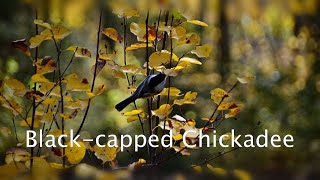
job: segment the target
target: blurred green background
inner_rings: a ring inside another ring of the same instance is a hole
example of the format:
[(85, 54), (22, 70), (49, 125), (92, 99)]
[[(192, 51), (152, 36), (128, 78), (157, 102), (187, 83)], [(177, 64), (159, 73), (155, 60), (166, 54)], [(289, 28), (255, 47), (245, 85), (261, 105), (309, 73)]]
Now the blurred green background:
[[(210, 24), (207, 28), (192, 26), (188, 27), (188, 31), (199, 32), (202, 44), (208, 43), (214, 48), (210, 57), (202, 60), (203, 66), (189, 69), (173, 80), (173, 86), (177, 87), (184, 92), (191, 91), (198, 91), (197, 105), (181, 106), (185, 117), (199, 120), (203, 117), (209, 117), (214, 105), (210, 97), (210, 90), (219, 87), (229, 89), (239, 76), (256, 75), (256, 81), (248, 85), (240, 85), (233, 91), (232, 96), (245, 106), (236, 120), (224, 121), (218, 131), (222, 134), (228, 132), (232, 128), (236, 129), (239, 134), (251, 133), (256, 134), (262, 133), (266, 127), (271, 134), (291, 134), (295, 137), (294, 148), (255, 148), (241, 149), (215, 160), (212, 164), (226, 168), (239, 168), (247, 170), (257, 177), (264, 175), (269, 178), (274, 176), (280, 178), (316, 179), (320, 174), (320, 120), (320, 2), (316, 0), (197, 0), (181, 0), (176, 2), (178, 8), (183, 14), (192, 19), (198, 19)], [(53, 23), (61, 23), (72, 30), (73, 34), (64, 41), (63, 48), (73, 45), (86, 47), (95, 53), (95, 43), (99, 12), (99, 3), (89, 0), (53, 0), (33, 2), (29, 0), (1, 1), (0, 12), (0, 79), (9, 78), (16, 78), (24, 83), (28, 84), (33, 71), (31, 61), (23, 55), (10, 47), (11, 41), (24, 38), (29, 39), (34, 33), (34, 8), (33, 3), (37, 4), (40, 18)], [(125, 118), (114, 109), (114, 105), (129, 94), (125, 79), (115, 79), (106, 66), (98, 76), (97, 84), (106, 84), (107, 89), (102, 96), (96, 98), (89, 113), (89, 117), (84, 126), (83, 133), (93, 137), (100, 133), (111, 134), (140, 133), (139, 122), (127, 123)], [(198, 162), (222, 149), (204, 148), (198, 151), (194, 151), (191, 157), (180, 157), (167, 164), (169, 170), (178, 167), (184, 167), (186, 163)], [(78, 72), (81, 77), (89, 77), (90, 69), (94, 62), (93, 58), (89, 60), (78, 58), (69, 70)], [(114, 15), (109, 7), (104, 6), (103, 27), (114, 27), (122, 33), (121, 19)], [(4, 162), (4, 154), (7, 148), (17, 145), (14, 136), (10, 137), (0, 136), (0, 162)], [(12, 128), (12, 117), (6, 109), (0, 107), (0, 126)], [(128, 62), (143, 64), (144, 50), (139, 50), (128, 53)], [(55, 57), (54, 45), (49, 41), (41, 45), (40, 56), (50, 55)], [(141, 14), (140, 20), (144, 20), (146, 7), (143, 1), (131, 2), (137, 7)], [(119, 163), (125, 165), (131, 162), (126, 153), (121, 153)], [(110, 50), (117, 50), (118, 46), (103, 36), (103, 42), (107, 44)], [(77, 127), (81, 119), (77, 119), (67, 124), (68, 128)], [(151, 12), (150, 24), (156, 22), (158, 12)], [(24, 138), (24, 130), (18, 130), (20, 140)], [(129, 44), (135, 42), (135, 36), (129, 36)], [(63, 60), (69, 58), (70, 54), (63, 56)], [(180, 114), (180, 110), (176, 109), (174, 113)], [(129, 23), (137, 19), (131, 18)], [(138, 105), (144, 103), (138, 100)]]

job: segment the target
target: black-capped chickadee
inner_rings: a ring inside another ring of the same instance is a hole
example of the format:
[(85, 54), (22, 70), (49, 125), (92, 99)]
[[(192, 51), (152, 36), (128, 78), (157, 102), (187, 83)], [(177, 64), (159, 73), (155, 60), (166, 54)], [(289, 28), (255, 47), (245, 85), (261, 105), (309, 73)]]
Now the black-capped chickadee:
[(166, 83), (166, 79), (167, 77), (165, 74), (161, 73), (160, 74), (154, 75), (150, 75), (145, 78), (138, 86), (135, 92), (129, 97), (116, 105), (115, 108), (119, 111), (123, 110), (126, 106), (133, 102), (137, 99), (142, 98), (146, 98), (151, 97), (160, 93), (164, 88)]

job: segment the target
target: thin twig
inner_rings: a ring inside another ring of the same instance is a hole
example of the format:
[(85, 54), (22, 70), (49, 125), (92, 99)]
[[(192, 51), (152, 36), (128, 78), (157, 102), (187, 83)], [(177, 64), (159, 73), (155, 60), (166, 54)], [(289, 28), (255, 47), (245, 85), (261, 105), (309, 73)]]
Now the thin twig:
[[(93, 80), (91, 87), (91, 92), (93, 92), (94, 87), (97, 74), (97, 69), (99, 57), (99, 51), (100, 37), (101, 31), (102, 15), (102, 10), (100, 10), (99, 22), (97, 35), (96, 52), (96, 56), (94, 69)], [(75, 135), (76, 137), (79, 134), (84, 124), (88, 114), (88, 112), (90, 108), (91, 103), (91, 99), (89, 99), (88, 102), (86, 110), (81, 123)]]
[[(32, 103), (33, 110), (32, 113), (32, 118), (30, 130), (33, 130), (34, 128), (35, 117), (36, 111), (36, 100), (35, 96), (33, 96)], [(30, 169), (32, 170), (33, 164), (34, 148), (35, 147), (31, 147)], [(35, 50), (35, 58), (34, 62), (36, 63), (38, 58), (39, 49), (38, 45)], [(39, 24), (35, 24), (35, 34), (37, 35), (39, 34), (38, 25)], [(35, 94), (36, 94), (36, 85), (38, 84), (34, 83), (34, 85), (33, 89)], [(37, 74), (37, 66), (34, 66), (34, 74)], [(35, 12), (35, 18), (38, 19), (38, 13), (36, 9)]]

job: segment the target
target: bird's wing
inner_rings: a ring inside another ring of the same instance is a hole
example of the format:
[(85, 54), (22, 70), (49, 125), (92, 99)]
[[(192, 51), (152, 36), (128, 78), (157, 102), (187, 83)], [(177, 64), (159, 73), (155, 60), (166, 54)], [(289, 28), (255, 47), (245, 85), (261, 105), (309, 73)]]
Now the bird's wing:
[(149, 89), (148, 85), (151, 79), (157, 75), (151, 75), (147, 77), (138, 85), (138, 86), (136, 90), (133, 95), (134, 96), (137, 98), (143, 97), (143, 94), (146, 92), (148, 92), (148, 87)]

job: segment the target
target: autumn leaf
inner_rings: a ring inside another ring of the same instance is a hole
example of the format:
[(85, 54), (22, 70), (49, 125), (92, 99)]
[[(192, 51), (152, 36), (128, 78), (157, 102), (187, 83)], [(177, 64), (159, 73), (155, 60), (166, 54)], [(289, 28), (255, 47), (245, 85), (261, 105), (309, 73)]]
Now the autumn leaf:
[[(150, 68), (157, 68), (159, 66), (169, 63), (171, 58), (171, 53), (169, 51), (163, 50), (160, 52), (155, 52), (150, 55), (149, 60), (149, 64)], [(179, 59), (173, 52), (172, 54), (172, 60), (175, 61), (179, 61)]]
[(240, 111), (240, 107), (236, 107), (231, 109), (230, 110), (226, 115), (225, 113), (225, 118), (232, 118), (236, 116)]
[(171, 31), (172, 35), (171, 33), (172, 38), (176, 39), (180, 39), (185, 37), (186, 35), (186, 30), (185, 28), (181, 26), (178, 26), (174, 28), (173, 27)]
[(237, 80), (242, 84), (247, 84), (255, 80), (257, 78), (254, 76), (247, 76), (243, 77), (237, 77)]
[[(28, 117), (25, 122), (23, 119), (20, 123), (20, 126), (27, 127), (32, 124), (32, 117)], [(35, 116), (34, 121), (33, 127), (35, 128), (39, 128), (40, 126), (40, 120), (41, 116)], [(28, 121), (28, 125), (27, 123)]]
[(139, 159), (138, 161), (133, 163), (128, 166), (128, 169), (131, 170), (132, 170), (139, 167), (144, 166), (142, 165), (146, 164), (146, 161), (143, 159)]
[(200, 43), (200, 36), (196, 34), (193, 33), (193, 34), (186, 35), (185, 38), (182, 38), (178, 40), (178, 45), (184, 44), (188, 44), (199, 45)]
[(85, 110), (88, 104), (88, 100), (82, 99), (76, 99), (76, 101), (72, 102), (68, 102), (64, 107), (66, 108), (75, 110), (76, 109)]
[(35, 19), (34, 22), (34, 24), (36, 24), (45, 28), (52, 29), (51, 25), (48, 23), (44, 22), (44, 21), (39, 19)]
[(143, 109), (137, 109), (127, 112), (123, 113), (124, 116), (128, 116), (127, 120), (128, 124), (130, 122), (132, 122), (139, 119), (139, 118), (143, 118), (145, 117), (145, 113), (144, 113)]
[(6, 152), (5, 161), (8, 165), (9, 164), (12, 162), (24, 162), (30, 159), (30, 153), (24, 149), (20, 148), (11, 148)]
[(15, 79), (8, 79), (3, 81), (3, 85), (5, 85), (11, 90), (13, 95), (21, 97), (25, 95), (27, 91), (25, 85), (21, 82)]
[(227, 171), (221, 168), (211, 166), (210, 164), (207, 164), (207, 168), (216, 175), (221, 176), (226, 176), (227, 175)]
[(221, 103), (222, 100), (229, 96), (227, 92), (220, 88), (217, 88), (215, 89), (210, 92), (211, 94), (211, 99), (217, 104)]
[[(174, 87), (169, 87), (171, 88), (164, 88), (160, 94), (159, 92), (159, 95), (164, 96), (168, 96), (168, 95), (169, 94), (169, 96), (173, 97), (176, 97), (184, 95), (179, 93), (181, 93), (181, 92), (178, 88)], [(169, 91), (171, 92), (168, 93), (168, 90)]]
[(109, 54), (105, 53), (99, 53), (99, 60), (109, 61), (114, 59), (114, 58), (116, 54), (116, 53)]
[(54, 38), (57, 42), (57, 40), (61, 40), (63, 39), (70, 34), (71, 34), (71, 31), (67, 29), (62, 26), (53, 26), (52, 29), (46, 29), (40, 33), (40, 34), (30, 38), (29, 43), (30, 41), (30, 46), (28, 47), (33, 48), (37, 47), (44, 41), (49, 40), (53, 40), (52, 36), (54, 36)]
[(65, 149), (65, 155), (70, 163), (71, 164), (77, 164), (81, 162), (81, 161), (84, 157), (86, 153), (86, 149), (84, 144), (81, 142), (77, 141), (77, 143), (81, 146), (79, 147), (76, 145), (74, 143), (72, 147), (70, 142), (67, 142), (67, 147)]
[(222, 102), (219, 106), (217, 110), (221, 110), (219, 111), (223, 110), (226, 110), (238, 107), (235, 103), (230, 103)]
[(120, 35), (116, 29), (112, 28), (104, 28), (102, 31), (102, 33), (111, 39), (117, 42), (121, 43), (123, 39), (121, 35)]
[(164, 119), (165, 118), (171, 113), (173, 109), (171, 105), (167, 104), (164, 104), (160, 106), (159, 109), (155, 110), (152, 110), (152, 115), (159, 117), (160, 119)]
[(101, 164), (115, 160), (120, 149), (117, 147), (110, 147), (107, 145), (104, 146), (106, 147), (100, 147), (96, 144), (93, 148), (94, 148), (95, 156), (99, 159), (103, 161), (103, 163)]
[(102, 85), (98, 87), (95, 91), (96, 92), (86, 92), (87, 96), (91, 99), (102, 94), (105, 90), (106, 89), (105, 85)]
[(16, 101), (12, 100), (8, 100), (6, 99), (2, 96), (0, 96), (0, 101), (2, 106), (10, 110), (13, 115), (16, 116), (22, 113), (23, 109)]
[(90, 91), (89, 83), (86, 78), (85, 78), (81, 80), (79, 79), (77, 74), (73, 73), (69, 75), (64, 78), (64, 79), (66, 82), (66, 88), (67, 90), (76, 91)]
[(81, 57), (90, 58), (91, 56), (91, 51), (88, 49), (83, 47), (71, 46), (67, 48), (66, 51), (76, 51), (75, 56), (76, 57)]
[(208, 44), (204, 44), (206, 45), (198, 46), (194, 49), (196, 50), (192, 50), (191, 53), (195, 54), (199, 57), (201, 58), (204, 57), (208, 57), (210, 54), (212, 50), (212, 47)]
[(148, 70), (140, 68), (139, 68), (137, 64), (132, 64), (128, 65), (120, 66), (119, 69), (123, 71), (122, 72), (126, 73), (137, 74), (146, 75), (146, 71)]
[(121, 71), (117, 70), (112, 70), (112, 75), (116, 78), (126, 79), (126, 78), (125, 74)]
[(52, 72), (56, 69), (56, 63), (53, 59), (52, 61), (52, 57), (48, 56), (44, 57), (40, 62), (38, 62), (35, 64), (37, 68), (37, 74), (44, 74)]
[(197, 20), (187, 20), (186, 22), (197, 25), (206, 27), (209, 26), (205, 23), (201, 21)]
[(19, 39), (21, 40), (12, 41), (11, 46), (12, 47), (17, 49), (21, 51), (26, 55), (30, 57), (31, 57), (31, 53), (29, 47), (26, 43), (26, 39)]
[[(143, 48), (147, 47), (147, 44), (145, 43), (137, 43), (133, 44), (127, 47), (126, 50), (126, 51), (130, 51)], [(151, 48), (153, 47), (153, 44), (152, 43), (148, 43), (148, 47)]]
[(32, 83), (46, 83), (50, 82), (48, 79), (41, 74), (34, 74), (31, 78)]
[(192, 64), (202, 65), (202, 61), (201, 63), (199, 60), (192, 58), (188, 57), (184, 57), (180, 59), (180, 62), (188, 62)]
[(190, 91), (186, 93), (183, 99), (174, 100), (174, 104), (178, 105), (182, 106), (180, 105), (187, 104), (195, 104), (195, 100), (197, 96), (197, 92), (192, 92)]
[[(137, 36), (137, 40), (141, 42), (142, 40), (142, 42), (146, 41), (146, 25), (142, 23), (136, 24), (138, 23), (132, 22), (130, 25), (130, 30), (133, 34)], [(148, 40), (150, 41), (154, 41), (156, 38), (156, 30), (153, 26), (149, 26), (148, 29)]]
[(194, 166), (193, 164), (192, 168), (195, 172), (200, 173), (202, 172), (202, 167), (200, 166)]
[(234, 171), (233, 169), (233, 173), (235, 177), (239, 180), (251, 180), (252, 178), (250, 174), (251, 173), (249, 173), (246, 171), (238, 169), (235, 169)]

